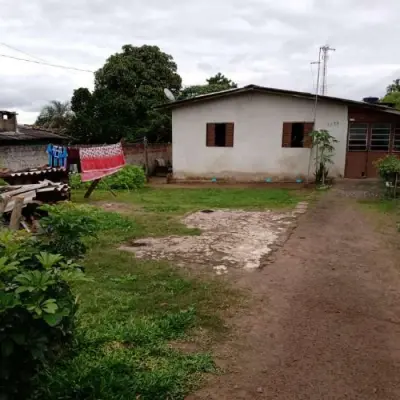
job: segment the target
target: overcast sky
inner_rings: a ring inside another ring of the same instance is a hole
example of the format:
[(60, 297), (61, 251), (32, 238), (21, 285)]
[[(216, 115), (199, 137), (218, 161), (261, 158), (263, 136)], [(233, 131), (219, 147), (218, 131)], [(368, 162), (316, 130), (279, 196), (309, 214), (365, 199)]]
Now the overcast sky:
[[(327, 43), (336, 48), (329, 61), (328, 95), (357, 99), (367, 96), (382, 96), (387, 85), (400, 75), (400, 50), (398, 45), (400, 37), (400, 0), (266, 0), (129, 0), (16, 0), (12, 1), (0, 0), (0, 42), (16, 48), (46, 61), (91, 70), (100, 68), (108, 56), (118, 51), (125, 44), (141, 45), (148, 44), (156, 45), (174, 57), (185, 85), (200, 84), (209, 76), (220, 71), (241, 85), (253, 83), (266, 86), (312, 92), (316, 77), (316, 67), (309, 63), (317, 59), (319, 45)], [(0, 108), (19, 112), (19, 123), (32, 123), (41, 107), (50, 100), (69, 100), (74, 89), (83, 86), (93, 88), (93, 77), (91, 73), (69, 71), (7, 59), (0, 56)], [(0, 54), (26, 58), (28, 57), (0, 44)]]

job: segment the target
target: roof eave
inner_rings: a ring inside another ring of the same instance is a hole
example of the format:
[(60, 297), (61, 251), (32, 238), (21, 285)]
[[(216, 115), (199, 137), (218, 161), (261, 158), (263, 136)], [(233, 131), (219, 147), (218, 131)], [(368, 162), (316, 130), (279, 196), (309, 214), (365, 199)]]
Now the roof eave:
[[(291, 91), (282, 89), (261, 87), (256, 85), (249, 85), (242, 88), (233, 89), (228, 91), (217, 92), (186, 99), (163, 104), (155, 107), (157, 109), (173, 109), (206, 101), (251, 92), (267, 93), (271, 94), (284, 95), (311, 100), (315, 101), (316, 95), (311, 93)], [(394, 114), (400, 115), (400, 111), (394, 109), (390, 107), (378, 104), (374, 104), (353, 100), (327, 96), (318, 96), (322, 100), (351, 105), (360, 106)]]

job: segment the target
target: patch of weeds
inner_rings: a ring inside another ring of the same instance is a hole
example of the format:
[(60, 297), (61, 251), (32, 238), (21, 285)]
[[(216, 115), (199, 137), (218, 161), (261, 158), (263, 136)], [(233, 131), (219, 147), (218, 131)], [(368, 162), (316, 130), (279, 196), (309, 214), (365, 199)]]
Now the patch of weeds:
[(188, 392), (196, 387), (201, 377), (202, 373), (214, 371), (214, 366), (211, 356), (207, 354), (185, 355), (166, 348), (134, 349), (114, 345), (112, 349), (104, 347), (97, 350), (87, 349), (83, 351), (71, 362), (63, 362), (57, 370), (46, 370), (43, 375), (48, 378), (49, 385), (40, 392), (36, 392), (35, 399), (110, 399), (134, 399), (139, 398), (145, 400), (184, 399)]
[(385, 199), (367, 200), (361, 200), (357, 202), (367, 211), (380, 214), (382, 218), (379, 218), (379, 225), (382, 231), (388, 231), (387, 227), (395, 225), (398, 232), (400, 232), (400, 199), (393, 199), (383, 198)]
[(76, 285), (76, 290), (81, 293), (81, 304), (78, 315), (77, 336), (73, 351), (69, 357), (65, 357), (50, 369), (42, 371), (37, 381), (37, 388), (31, 399), (91, 399), (130, 400), (138, 397), (143, 400), (164, 399), (184, 399), (186, 395), (199, 386), (203, 373), (216, 371), (211, 355), (203, 353), (186, 354), (170, 348), (169, 343), (174, 340), (184, 340), (199, 329), (209, 332), (211, 338), (227, 331), (220, 313), (238, 303), (241, 295), (220, 281), (204, 281), (187, 277), (165, 263), (137, 260), (132, 255), (107, 247), (93, 247), (85, 261), (87, 274), (94, 281)]
[(394, 215), (396, 214), (400, 214), (400, 199), (375, 199), (373, 200), (359, 200), (358, 203), (362, 205), (366, 209), (386, 214), (390, 214)]
[[(93, 281), (75, 284), (74, 289), (80, 293), (80, 306), (78, 314), (76, 339), (71, 353), (66, 355), (50, 368), (41, 371), (35, 382), (36, 388), (30, 400), (70, 399), (145, 400), (182, 399), (200, 384), (203, 373), (215, 371), (211, 355), (202, 353), (186, 354), (170, 348), (170, 341), (188, 339), (198, 332), (206, 333), (208, 341), (225, 336), (227, 329), (222, 318), (224, 312), (238, 305), (243, 295), (220, 280), (206, 281), (195, 279), (163, 262), (138, 260), (131, 254), (119, 251), (116, 245), (124, 241), (150, 236), (200, 234), (199, 230), (186, 228), (178, 219), (178, 211), (192, 210), (195, 203), (202, 209), (211, 207), (199, 204), (194, 192), (189, 203), (185, 204), (184, 199), (179, 202), (174, 193), (170, 199), (163, 199), (162, 194), (156, 191), (153, 203), (146, 197), (149, 192), (144, 190), (141, 204), (158, 212), (141, 211), (126, 215), (105, 211), (92, 206), (79, 205), (74, 212), (90, 215), (96, 220), (97, 239), (87, 239), (90, 249), (84, 260), (87, 275)], [(209, 203), (212, 194), (208, 193), (202, 203)], [(129, 193), (127, 198), (135, 197), (133, 193)]]

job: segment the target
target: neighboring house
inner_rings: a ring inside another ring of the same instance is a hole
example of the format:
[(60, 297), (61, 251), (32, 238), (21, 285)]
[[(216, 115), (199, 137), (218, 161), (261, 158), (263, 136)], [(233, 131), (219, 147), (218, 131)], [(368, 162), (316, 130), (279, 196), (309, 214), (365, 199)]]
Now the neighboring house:
[(31, 168), (46, 165), (48, 161), (48, 156), (46, 152), (46, 148), (49, 143), (56, 144), (61, 144), (66, 142), (67, 138), (63, 136), (50, 131), (39, 128), (17, 124), (17, 114), (14, 112), (4, 111), (0, 111), (0, 169), (20, 170), (26, 168)]
[(319, 95), (315, 124), (314, 119), (315, 94), (261, 87), (252, 85), (174, 102), (162, 107), (172, 109), (173, 144), (173, 176), (178, 179), (207, 179), (215, 177), (243, 181), (264, 180), (270, 178), (277, 180), (291, 180), (307, 176), (312, 143), (309, 133), (314, 129), (327, 129), (338, 141), (330, 172), (333, 176), (355, 178), (376, 176), (374, 161), (391, 152), (400, 152), (400, 112), (388, 106)]

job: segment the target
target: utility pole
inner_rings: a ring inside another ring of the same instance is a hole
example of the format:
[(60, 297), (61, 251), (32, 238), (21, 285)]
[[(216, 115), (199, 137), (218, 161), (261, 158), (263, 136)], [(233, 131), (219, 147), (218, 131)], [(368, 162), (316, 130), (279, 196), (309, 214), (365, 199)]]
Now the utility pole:
[(145, 162), (145, 167), (146, 181), (149, 182), (149, 167), (148, 150), (148, 140), (146, 136), (143, 139), (144, 148)]
[[(310, 63), (316, 65), (317, 63), (318, 67), (317, 79), (316, 88), (314, 105), (313, 114), (313, 121), (314, 127), (313, 126), (314, 131), (316, 128), (316, 124), (317, 110), (319, 97), (320, 86), (321, 64), (321, 58), (323, 50), (323, 47), (320, 47), (319, 50), (318, 61), (312, 62)], [(306, 181), (307, 186), (309, 185), (310, 179), (312, 160), (314, 144), (314, 142), (310, 150), (309, 160), (308, 167), (308, 171)]]
[(315, 104), (314, 106), (313, 121), (315, 125), (317, 107), (318, 101), (318, 97), (320, 89), (320, 84), (321, 66), (321, 62), (322, 48), (321, 46), (319, 50), (318, 61), (313, 62), (310, 64), (317, 64), (318, 66), (317, 78), (316, 89)]
[(336, 49), (332, 48), (327, 44), (327, 45), (321, 47), (320, 50), (322, 53), (323, 70), (322, 83), (322, 88), (321, 93), (322, 95), (326, 95), (327, 91), (327, 71), (329, 56), (329, 52), (332, 51), (336, 51)]

